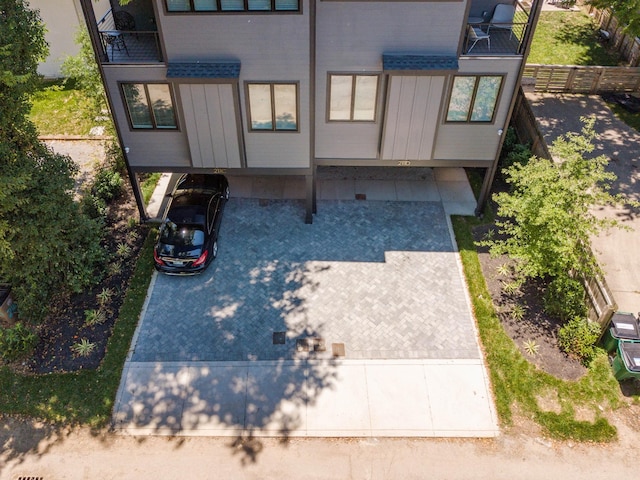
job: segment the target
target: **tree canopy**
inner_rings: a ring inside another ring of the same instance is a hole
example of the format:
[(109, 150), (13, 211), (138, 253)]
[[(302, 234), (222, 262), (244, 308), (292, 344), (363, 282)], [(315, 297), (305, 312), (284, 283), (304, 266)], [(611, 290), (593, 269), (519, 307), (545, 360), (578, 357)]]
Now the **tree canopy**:
[(44, 36), (44, 27), (38, 12), (30, 9), (24, 0), (0, 0), (0, 280), (12, 284), (22, 317), (34, 320), (42, 318), (47, 309), (48, 301), (54, 293), (67, 290), (79, 291), (93, 282), (102, 256), (100, 244), (101, 226), (83, 214), (73, 196), (74, 178), (77, 168), (70, 158), (54, 154), (38, 138), (36, 129), (28, 117), (30, 109), (30, 96), (38, 86), (37, 63), (46, 56), (48, 49)]
[(568, 275), (589, 276), (598, 270), (598, 266), (591, 252), (591, 237), (604, 229), (619, 225), (615, 219), (597, 217), (594, 213), (594, 206), (627, 204), (623, 197), (609, 193), (611, 183), (616, 179), (615, 174), (606, 171), (607, 159), (604, 155), (593, 158), (585, 158), (594, 148), (594, 118), (583, 118), (584, 125), (581, 133), (569, 133), (554, 140), (551, 151), (556, 160), (533, 157), (525, 164), (517, 163), (505, 170), (506, 180), (512, 187), (510, 191), (497, 193), (494, 198), (498, 205), (498, 214), (501, 218), (497, 223), (504, 238), (486, 241), (493, 254), (507, 254), (516, 261), (516, 269), (522, 277), (559, 277)]
[(640, 36), (640, 0), (590, 0), (587, 2), (597, 8), (604, 9), (610, 8), (623, 26), (623, 30), (631, 35)]

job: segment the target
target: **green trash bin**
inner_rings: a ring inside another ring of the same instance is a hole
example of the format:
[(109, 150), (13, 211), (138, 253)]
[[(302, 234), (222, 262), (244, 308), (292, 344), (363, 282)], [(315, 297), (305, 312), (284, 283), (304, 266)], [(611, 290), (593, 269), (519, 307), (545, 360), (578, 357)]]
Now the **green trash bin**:
[(640, 378), (640, 343), (636, 342), (621, 340), (618, 344), (618, 355), (613, 359), (612, 367), (615, 378), (619, 381), (630, 379), (636, 379)]
[(601, 341), (602, 347), (609, 353), (613, 353), (618, 349), (618, 340), (625, 340), (640, 341), (640, 329), (638, 321), (632, 313), (622, 312), (616, 312), (612, 317), (610, 323), (610, 328), (607, 329)]

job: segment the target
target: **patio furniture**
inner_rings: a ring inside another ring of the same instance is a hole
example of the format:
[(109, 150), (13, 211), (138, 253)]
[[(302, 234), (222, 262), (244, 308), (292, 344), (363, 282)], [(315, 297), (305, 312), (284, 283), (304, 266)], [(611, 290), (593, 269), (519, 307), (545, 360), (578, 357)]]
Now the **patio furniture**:
[(474, 27), (470, 26), (469, 29), (468, 42), (472, 42), (471, 45), (467, 51), (469, 54), (473, 48), (479, 41), (483, 40), (487, 41), (488, 48), (490, 51), (490, 35), (482, 31), (480, 27)]
[(129, 57), (129, 53), (122, 32), (116, 30), (112, 31), (106, 31), (102, 32), (102, 37), (105, 47), (105, 52), (109, 46), (111, 49), (111, 61), (114, 61), (114, 49), (120, 51), (124, 50)]
[(505, 4), (497, 4), (487, 29), (488, 34), (492, 28), (509, 30), (511, 39), (513, 32), (513, 21), (515, 14), (515, 8), (513, 5)]
[(113, 12), (113, 17), (116, 30), (127, 32), (135, 31), (136, 25), (134, 17), (129, 13), (123, 10)]

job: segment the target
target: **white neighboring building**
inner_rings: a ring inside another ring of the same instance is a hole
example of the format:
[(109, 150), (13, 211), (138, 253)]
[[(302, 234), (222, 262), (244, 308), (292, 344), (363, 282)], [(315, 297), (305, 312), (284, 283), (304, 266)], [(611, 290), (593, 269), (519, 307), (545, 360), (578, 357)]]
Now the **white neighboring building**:
[[(40, 63), (38, 70), (40, 74), (48, 78), (61, 77), (60, 67), (65, 57), (78, 54), (79, 48), (75, 41), (75, 35), (80, 25), (84, 25), (84, 19), (79, 0), (28, 0), (30, 7), (39, 11), (46, 28), (45, 38), (49, 45), (49, 55), (45, 61)], [(100, 0), (95, 3), (96, 12), (105, 14), (110, 7), (109, 0)]]

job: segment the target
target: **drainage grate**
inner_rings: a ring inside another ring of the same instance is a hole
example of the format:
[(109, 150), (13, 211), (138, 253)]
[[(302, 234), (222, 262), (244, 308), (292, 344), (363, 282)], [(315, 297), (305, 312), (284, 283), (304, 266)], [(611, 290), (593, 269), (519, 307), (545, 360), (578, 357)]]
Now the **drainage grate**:
[(286, 332), (273, 332), (273, 336), (272, 341), (273, 341), (273, 345), (278, 345), (285, 344), (286, 338)]
[(28, 476), (21, 476), (16, 479), (18, 480), (44, 480), (44, 477), (39, 477), (41, 476), (36, 477)]
[(344, 357), (346, 354), (345, 344), (343, 343), (333, 343), (332, 346), (332, 352), (334, 357)]
[(362, 193), (356, 193), (355, 195), (355, 199), (358, 200), (366, 200), (366, 194)]

